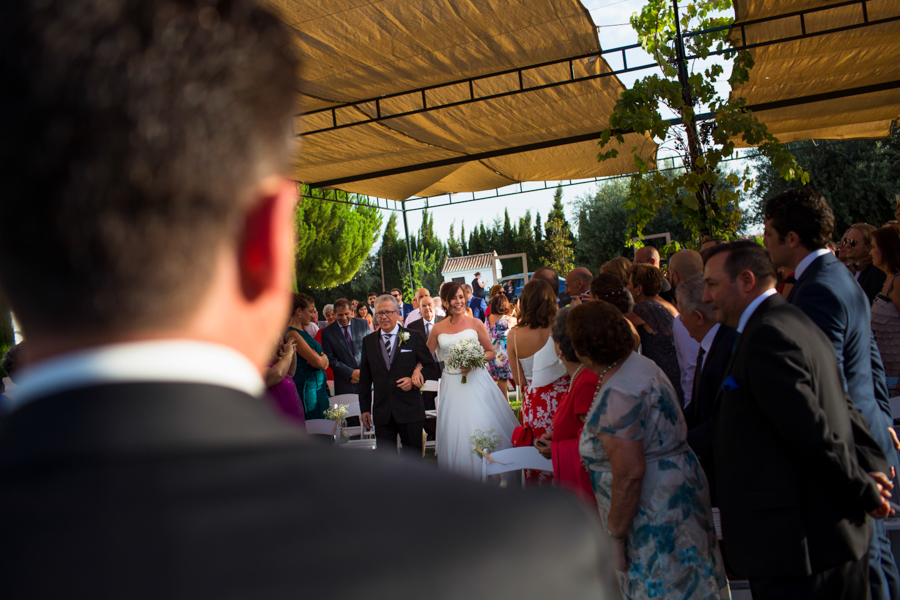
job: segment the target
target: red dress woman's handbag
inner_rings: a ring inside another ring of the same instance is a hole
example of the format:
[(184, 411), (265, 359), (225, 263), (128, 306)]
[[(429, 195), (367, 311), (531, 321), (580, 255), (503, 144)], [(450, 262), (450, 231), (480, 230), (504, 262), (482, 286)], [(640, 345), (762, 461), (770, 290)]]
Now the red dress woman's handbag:
[(513, 447), (519, 447), (532, 446), (534, 441), (532, 430), (528, 427), (520, 425), (515, 428), (512, 435), (511, 442)]

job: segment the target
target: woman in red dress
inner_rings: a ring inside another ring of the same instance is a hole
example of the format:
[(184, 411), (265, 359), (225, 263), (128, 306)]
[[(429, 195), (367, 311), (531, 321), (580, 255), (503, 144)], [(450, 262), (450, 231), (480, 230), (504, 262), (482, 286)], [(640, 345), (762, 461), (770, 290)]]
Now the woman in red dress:
[[(534, 440), (540, 439), (544, 434), (552, 433), (554, 416), (560, 401), (568, 392), (570, 377), (565, 367), (557, 355), (551, 334), (551, 326), (558, 310), (556, 294), (552, 286), (544, 280), (532, 279), (523, 289), (519, 301), (519, 314), (517, 326), (507, 334), (507, 348), (513, 379), (525, 389), (521, 412), (522, 425), (530, 430)], [(548, 485), (552, 480), (552, 475), (543, 471), (525, 470), (526, 481)]]

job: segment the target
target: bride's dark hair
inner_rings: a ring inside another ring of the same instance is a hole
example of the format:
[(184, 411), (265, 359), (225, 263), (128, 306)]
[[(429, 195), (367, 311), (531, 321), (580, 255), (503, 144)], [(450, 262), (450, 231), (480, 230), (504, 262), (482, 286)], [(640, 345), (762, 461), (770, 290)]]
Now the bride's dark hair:
[(444, 284), (440, 291), (440, 298), (445, 310), (449, 317), (450, 311), (450, 299), (456, 296), (457, 292), (461, 290), (461, 285), (455, 282), (449, 282)]

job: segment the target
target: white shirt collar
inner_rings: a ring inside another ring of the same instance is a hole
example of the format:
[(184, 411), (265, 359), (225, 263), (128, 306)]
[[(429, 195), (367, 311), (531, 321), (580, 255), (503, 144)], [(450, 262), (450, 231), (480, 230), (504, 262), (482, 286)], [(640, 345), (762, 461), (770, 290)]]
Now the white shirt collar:
[(208, 384), (236, 389), (254, 396), (262, 394), (266, 389), (259, 370), (243, 355), (232, 348), (212, 343), (187, 340), (160, 340), (109, 345), (86, 349), (42, 361), (23, 371), (14, 402), (14, 408), (39, 398), (53, 394), (98, 384), (142, 382), (175, 382)]
[(830, 251), (826, 248), (821, 248), (812, 252), (801, 261), (794, 270), (794, 277), (798, 280), (806, 269), (810, 266), (813, 261), (819, 257), (829, 253)]
[(720, 327), (720, 323), (715, 323), (710, 329), (704, 337), (700, 343), (700, 345), (703, 349), (706, 354), (710, 353), (709, 352), (715, 337)]
[(385, 333), (382, 329), (381, 332), (382, 336), (386, 335), (393, 336), (397, 335), (399, 331), (400, 327), (399, 323), (397, 323), (392, 331), (388, 333)]
[(769, 288), (756, 297), (745, 309), (741, 315), (737, 329), (738, 333), (742, 333), (743, 330), (748, 320), (763, 301), (764, 301), (769, 297), (777, 293), (774, 288)]

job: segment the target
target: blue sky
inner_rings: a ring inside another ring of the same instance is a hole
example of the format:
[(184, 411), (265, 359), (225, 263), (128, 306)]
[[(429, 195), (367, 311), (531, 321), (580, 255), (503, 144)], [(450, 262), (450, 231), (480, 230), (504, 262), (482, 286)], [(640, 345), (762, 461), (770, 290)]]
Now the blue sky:
[[(457, 235), (461, 224), (465, 223), (467, 233), (480, 222), (484, 221), (486, 225), (498, 217), (502, 218), (506, 208), (514, 224), (529, 210), (534, 214), (540, 212), (544, 220), (552, 205), (556, 182), (551, 182), (548, 189), (458, 205), (434, 208), (430, 211), (434, 216), (436, 234), (446, 242), (451, 224), (455, 222)], [(638, 38), (629, 23), (630, 16), (641, 9), (646, 0), (582, 0), (582, 4), (589, 10), (595, 24), (599, 27), (598, 35), (602, 49), (609, 49), (636, 43)], [(563, 187), (563, 199), (570, 222), (573, 216), (571, 203), (574, 199), (592, 194), (597, 186), (595, 182)], [(647, 64), (653, 60), (639, 48), (628, 52), (629, 64)], [(634, 81), (657, 70), (646, 69), (641, 71), (619, 75), (620, 79), (626, 87), (630, 87)], [(421, 211), (407, 213), (410, 232), (414, 236), (421, 224)], [(612, 68), (621, 68), (620, 62), (614, 57), (607, 57)], [(389, 211), (383, 211), (385, 224), (389, 216)], [(403, 232), (401, 219), (399, 229), (402, 238)], [(727, 86), (720, 91), (727, 93)], [(527, 184), (535, 187), (541, 184)]]

